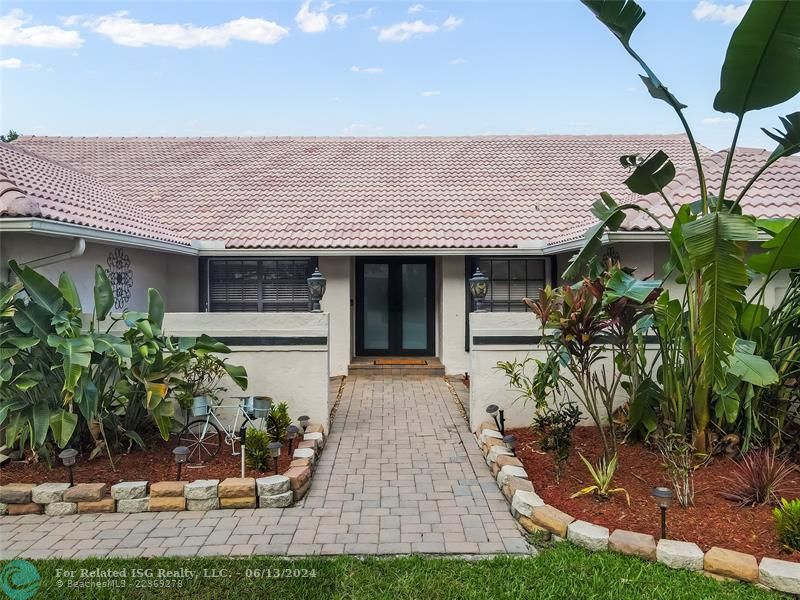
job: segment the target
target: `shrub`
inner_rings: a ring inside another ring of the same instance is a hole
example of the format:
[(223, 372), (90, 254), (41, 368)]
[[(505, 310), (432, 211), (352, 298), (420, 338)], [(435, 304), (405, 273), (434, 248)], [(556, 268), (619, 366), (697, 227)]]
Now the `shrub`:
[(782, 544), (789, 549), (794, 550), (800, 550), (800, 499), (796, 499), (789, 501), (782, 498), (778, 507), (773, 509), (773, 515), (777, 533), (779, 539)]
[(720, 493), (724, 498), (734, 501), (743, 506), (750, 505), (777, 504), (782, 496), (792, 495), (788, 478), (797, 468), (785, 459), (777, 458), (774, 452), (765, 449), (752, 452), (744, 457), (742, 461), (735, 466), (732, 477), (727, 479), (730, 485), (730, 491)]
[(623, 488), (611, 488), (617, 465), (617, 454), (613, 455), (608, 462), (603, 456), (596, 467), (591, 464), (581, 453), (579, 455), (582, 461), (586, 466), (593, 481), (593, 485), (587, 486), (583, 488), (571, 496), (573, 498), (590, 494), (601, 500), (608, 500), (611, 494), (622, 493), (625, 495), (628, 505), (630, 505), (630, 498), (628, 492)]
[(267, 433), (261, 430), (253, 429), (247, 429), (245, 441), (245, 463), (247, 467), (264, 471), (268, 471), (270, 458), (268, 446), (271, 440)]
[(270, 416), (271, 416), (270, 441), (284, 441), (286, 437), (286, 430), (291, 425), (292, 420), (288, 413), (288, 406), (284, 401), (276, 405), (272, 405)]
[(540, 447), (543, 452), (554, 451), (555, 472), (556, 480), (559, 481), (564, 465), (569, 457), (573, 431), (581, 419), (580, 409), (576, 404), (568, 402), (560, 405), (555, 408), (546, 407), (538, 412), (534, 416), (531, 428), (541, 434)]

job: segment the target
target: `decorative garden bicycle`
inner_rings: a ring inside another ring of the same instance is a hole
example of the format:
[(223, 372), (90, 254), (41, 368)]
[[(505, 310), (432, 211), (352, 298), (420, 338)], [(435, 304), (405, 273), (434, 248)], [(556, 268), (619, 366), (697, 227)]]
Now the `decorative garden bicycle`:
[(222, 409), (233, 408), (222, 406), (221, 400), (213, 404), (197, 402), (191, 407), (191, 413), (194, 418), (188, 421), (178, 436), (178, 446), (186, 446), (189, 450), (187, 464), (196, 466), (206, 464), (216, 457), (223, 443), (231, 447), (231, 454), (235, 456), (239, 454), (236, 449), (236, 444), (240, 442), (239, 430), (243, 425), (252, 429), (263, 431), (272, 439), (277, 438), (278, 428), (277, 423), (271, 415), (272, 399), (264, 396), (237, 396), (239, 403), (233, 418), (226, 427), (217, 412)]

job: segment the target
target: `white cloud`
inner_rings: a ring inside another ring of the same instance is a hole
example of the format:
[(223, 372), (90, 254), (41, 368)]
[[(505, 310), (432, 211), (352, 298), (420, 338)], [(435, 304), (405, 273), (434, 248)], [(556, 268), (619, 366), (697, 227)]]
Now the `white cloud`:
[(412, 4), (408, 9), (408, 14), (412, 14), (423, 11), (424, 9), (424, 5), (422, 4)]
[(703, 124), (710, 125), (714, 125), (732, 123), (737, 120), (733, 117), (714, 116), (716, 117), (707, 117), (702, 120)]
[(383, 134), (383, 127), (362, 123), (355, 123), (341, 129), (344, 135), (357, 136), (371, 136)]
[(450, 15), (443, 23), (442, 28), (447, 31), (452, 31), (459, 27), (463, 24), (463, 19)]
[(437, 96), (441, 95), (441, 91), (437, 90), (426, 90), (428, 91), (424, 91), (420, 94), (424, 97), (430, 97)]
[(439, 30), (438, 26), (434, 24), (428, 24), (420, 20), (410, 22), (402, 22), (380, 29), (378, 39), (381, 41), (400, 42), (408, 40), (414, 37), (429, 33), (433, 33)]
[(707, 0), (700, 0), (693, 10), (693, 16), (698, 20), (717, 21), (726, 24), (737, 24), (743, 17), (749, 6), (749, 2), (733, 4), (722, 4)]
[(302, 4), (300, 9), (296, 15), (295, 20), (300, 30), (306, 33), (318, 33), (326, 31), (329, 22), (329, 18), (325, 12), (331, 5), (325, 1), (321, 7), (322, 12), (315, 12), (310, 9), (310, 0), (307, 0)]
[(0, 59), (0, 69), (21, 70), (19, 69), (31, 70), (35, 70), (41, 68), (41, 64), (24, 63), (21, 59), (17, 58), (10, 58), (6, 59)]
[(426, 123), (418, 123), (420, 124), (416, 124), (414, 128), (418, 131), (425, 131), (430, 129), (430, 126)]
[(13, 9), (6, 15), (0, 17), (0, 45), (19, 46), (29, 46), (47, 48), (78, 48), (84, 43), (78, 31), (67, 30), (57, 26), (45, 25), (25, 25), (31, 21), (31, 17), (19, 9)]
[(464, 64), (468, 62), (466, 58), (456, 58), (449, 61), (449, 64), (454, 65), (459, 65)]
[(384, 72), (384, 67), (360, 67), (355, 65), (350, 67), (350, 71), (356, 73), (371, 74), (369, 75), (375, 74), (379, 74)]
[(348, 14), (342, 13), (333, 15), (332, 20), (336, 26), (340, 28), (344, 28), (347, 24), (349, 20)]
[(288, 35), (289, 30), (273, 22), (258, 18), (250, 18), (244, 17), (214, 26), (197, 26), (190, 24), (157, 24), (145, 23), (129, 17), (126, 10), (110, 15), (103, 16), (88, 21), (84, 24), (93, 31), (110, 39), (120, 45), (132, 47), (158, 46), (185, 49), (204, 46), (223, 47), (235, 40), (246, 41), (264, 44), (275, 44)]

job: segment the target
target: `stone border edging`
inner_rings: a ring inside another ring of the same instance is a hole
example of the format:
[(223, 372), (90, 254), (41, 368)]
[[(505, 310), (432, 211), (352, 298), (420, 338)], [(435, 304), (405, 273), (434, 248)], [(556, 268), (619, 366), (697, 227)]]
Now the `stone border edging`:
[(610, 550), (662, 563), (672, 568), (696, 571), (717, 579), (742, 581), (762, 585), (773, 590), (796, 595), (800, 594), (800, 563), (763, 557), (759, 564), (755, 556), (719, 547), (713, 547), (704, 553), (698, 545), (690, 542), (666, 539), (656, 541), (652, 535), (619, 529), (610, 532), (608, 528), (576, 519), (554, 507), (547, 505), (535, 492), (533, 484), (519, 459), (506, 448), (502, 441), (502, 436), (493, 422), (483, 422), (473, 432), (495, 479), (504, 496), (510, 503), (510, 511), (521, 527), (530, 533), (538, 532), (557, 540), (568, 540), (590, 550)]
[(309, 490), (314, 468), (325, 445), (324, 427), (319, 424), (309, 424), (296, 448), (288, 470), (284, 473), (258, 478), (228, 478), (224, 480), (163, 481), (150, 484), (146, 481), (123, 482), (112, 485), (108, 496), (105, 483), (80, 483), (70, 487), (70, 483), (48, 482), (42, 484), (12, 483), (0, 486), (0, 515), (46, 514), (50, 516), (59, 516), (83, 513), (129, 513), (175, 511), (202, 511), (231, 508), (285, 508), (301, 500)]

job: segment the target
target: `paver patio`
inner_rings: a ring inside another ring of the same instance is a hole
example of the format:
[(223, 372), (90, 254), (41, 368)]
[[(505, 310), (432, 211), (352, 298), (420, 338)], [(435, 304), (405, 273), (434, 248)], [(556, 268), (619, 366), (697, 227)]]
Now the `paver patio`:
[(439, 377), (383, 374), (348, 377), (310, 492), (299, 505), (284, 509), (235, 509), (189, 512), (88, 514), (56, 517), (37, 515), (0, 517), (0, 558), (79, 558), (91, 556), (184, 556), (235, 555), (390, 554), (426, 553), (470, 554), (529, 553), (529, 549), (491, 475), (445, 380)]

